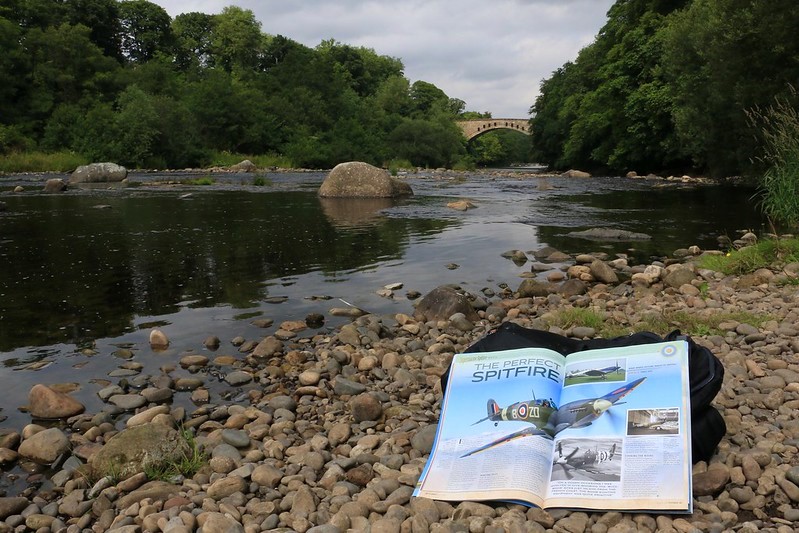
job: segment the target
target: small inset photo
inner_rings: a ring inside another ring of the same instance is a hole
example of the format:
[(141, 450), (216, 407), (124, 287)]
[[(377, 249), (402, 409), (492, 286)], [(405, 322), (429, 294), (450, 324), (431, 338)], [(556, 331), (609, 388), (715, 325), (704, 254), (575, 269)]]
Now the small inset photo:
[(621, 481), (621, 464), (622, 438), (597, 439), (581, 438), (559, 439), (556, 444), (551, 477), (551, 481)]
[(659, 435), (678, 434), (680, 425), (679, 422), (679, 408), (675, 407), (671, 408), (628, 410), (627, 429), (627, 435)]
[(625, 360), (595, 361), (570, 367), (566, 374), (564, 386), (567, 386), (588, 383), (592, 383), (608, 381), (612, 382), (625, 381), (626, 377)]

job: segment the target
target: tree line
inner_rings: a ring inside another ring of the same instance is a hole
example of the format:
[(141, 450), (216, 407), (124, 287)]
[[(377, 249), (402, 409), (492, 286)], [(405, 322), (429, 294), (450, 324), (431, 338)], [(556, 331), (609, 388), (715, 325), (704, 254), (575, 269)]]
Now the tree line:
[(146, 0), (4, 0), (0, 5), (0, 110), (0, 154), (31, 151), (71, 151), (95, 161), (108, 160), (139, 168), (181, 168), (210, 164), (215, 153), (277, 154), (299, 167), (328, 168), (341, 161), (361, 160), (381, 165), (394, 158), (422, 167), (486, 164), (512, 157), (511, 152), (530, 149), (496, 135), (469, 146), (453, 121), (464, 114), (465, 104), (428, 82), (407, 80), (401, 59), (377, 54), (374, 50), (327, 40), (312, 49), (284, 36), (265, 34), (252, 11), (230, 5), (217, 14), (185, 13), (172, 18), (162, 7)]
[(581, 50), (577, 58), (558, 69), (541, 84), (540, 94), (531, 108), (535, 160), (559, 168), (581, 168), (621, 173), (633, 170), (641, 173), (698, 171), (714, 177), (741, 175), (755, 176), (769, 168), (769, 143), (774, 140), (775, 112), (796, 107), (799, 101), (792, 87), (799, 82), (799, 11), (792, 0), (619, 0), (609, 9), (607, 22), (590, 45)]

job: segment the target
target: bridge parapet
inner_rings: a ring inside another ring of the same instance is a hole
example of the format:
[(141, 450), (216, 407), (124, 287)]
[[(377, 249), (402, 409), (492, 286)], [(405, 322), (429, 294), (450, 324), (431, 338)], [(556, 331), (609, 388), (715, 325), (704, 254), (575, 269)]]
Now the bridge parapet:
[(525, 119), (497, 118), (489, 119), (476, 119), (456, 121), (456, 124), (462, 129), (467, 141), (488, 131), (499, 129), (508, 129), (518, 131), (527, 135), (531, 135), (529, 121)]

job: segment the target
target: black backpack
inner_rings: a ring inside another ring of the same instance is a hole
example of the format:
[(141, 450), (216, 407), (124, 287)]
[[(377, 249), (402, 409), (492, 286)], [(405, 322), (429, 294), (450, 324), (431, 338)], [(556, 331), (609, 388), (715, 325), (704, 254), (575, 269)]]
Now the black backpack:
[[(708, 349), (695, 343), (690, 337), (685, 336), (689, 346), (689, 372), (690, 390), (692, 457), (694, 462), (709, 461), (726, 432), (726, 425), (722, 416), (711, 403), (721, 388), (724, 372), (723, 366), (717, 357)], [(585, 350), (627, 346), (672, 341), (682, 336), (678, 329), (663, 337), (651, 332), (639, 332), (629, 335), (606, 339), (592, 339), (584, 340), (574, 339), (546, 331), (526, 328), (511, 322), (506, 322), (470, 346), (465, 352), (486, 352), (531, 347), (539, 347), (551, 349), (565, 355)], [(449, 368), (441, 378), (442, 390), (445, 390), (449, 372)]]

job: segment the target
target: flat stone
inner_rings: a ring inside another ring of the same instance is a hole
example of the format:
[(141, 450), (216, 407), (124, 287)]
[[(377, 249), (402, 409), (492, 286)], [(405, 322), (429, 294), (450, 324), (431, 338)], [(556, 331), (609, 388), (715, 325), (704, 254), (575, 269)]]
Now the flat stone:
[(142, 396), (138, 394), (121, 394), (112, 396), (108, 400), (109, 402), (124, 410), (133, 410), (146, 404), (147, 400)]
[(245, 384), (251, 382), (253, 378), (251, 374), (247, 372), (243, 371), (233, 371), (225, 376), (225, 381), (229, 384), (233, 386), (237, 386)]
[(237, 448), (244, 448), (250, 445), (250, 439), (245, 431), (230, 429), (224, 429), (221, 433), (222, 439), (227, 443)]
[(207, 490), (208, 497), (218, 501), (231, 495), (237, 492), (245, 493), (247, 489), (247, 483), (243, 478), (230, 475), (216, 481), (209, 486)]
[(367, 390), (365, 385), (348, 380), (340, 376), (336, 376), (333, 384), (335, 393), (338, 395), (352, 395), (359, 394)]

